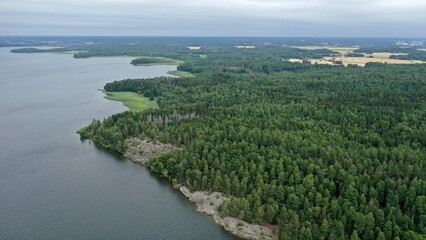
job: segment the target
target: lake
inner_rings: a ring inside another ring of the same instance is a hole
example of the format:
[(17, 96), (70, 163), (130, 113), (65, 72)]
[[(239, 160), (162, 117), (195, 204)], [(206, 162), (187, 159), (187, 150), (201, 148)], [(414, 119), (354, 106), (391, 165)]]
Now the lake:
[(0, 239), (236, 239), (214, 223), (210, 217), (197, 212), (195, 206), (163, 179), (149, 172), (145, 167), (135, 164), (112, 152), (99, 148), (90, 141), (82, 141), (75, 131), (90, 123), (93, 118), (101, 119), (127, 109), (121, 103), (106, 100), (98, 89), (102, 89), (105, 83), (126, 78), (165, 76), (167, 71), (176, 70), (176, 66), (132, 66), (128, 57), (111, 57), (80, 59), (75, 59), (69, 54), (11, 54), (9, 48), (0, 48)]

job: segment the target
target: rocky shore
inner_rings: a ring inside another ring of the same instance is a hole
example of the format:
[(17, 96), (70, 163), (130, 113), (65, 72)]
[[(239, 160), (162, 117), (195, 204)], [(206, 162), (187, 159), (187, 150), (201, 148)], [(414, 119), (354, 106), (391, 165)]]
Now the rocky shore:
[(221, 217), (218, 211), (219, 206), (228, 198), (221, 193), (217, 192), (210, 193), (203, 191), (197, 191), (191, 193), (187, 187), (183, 185), (178, 185), (174, 187), (178, 189), (192, 202), (195, 203), (199, 212), (202, 212), (212, 216), (215, 222), (223, 227), (228, 231), (239, 237), (244, 239), (259, 240), (261, 239), (270, 240), (278, 239), (278, 229), (273, 229), (263, 226), (254, 224), (250, 224), (244, 221), (231, 217)]
[[(182, 192), (191, 202), (195, 203), (199, 212), (205, 213), (211, 216), (217, 224), (221, 225), (223, 228), (237, 236), (244, 239), (257, 240), (274, 240), (278, 239), (278, 229), (275, 227), (269, 227), (253, 224), (251, 224), (233, 217), (221, 217), (218, 211), (219, 206), (229, 198), (218, 192), (211, 193), (203, 191), (190, 192), (190, 191), (185, 185), (176, 185), (174, 187)], [(142, 165), (146, 165), (147, 161), (152, 157), (158, 156), (162, 153), (180, 149), (170, 144), (165, 144), (158, 142), (154, 142), (146, 140), (143, 140), (136, 138), (126, 140), (127, 151), (123, 155), (134, 162)]]
[(164, 144), (160, 142), (155, 142), (146, 140), (142, 140), (137, 138), (130, 138), (125, 141), (127, 148), (123, 155), (134, 162), (144, 165), (146, 165), (147, 161), (151, 158), (159, 155), (162, 153), (168, 152), (180, 149), (170, 144)]

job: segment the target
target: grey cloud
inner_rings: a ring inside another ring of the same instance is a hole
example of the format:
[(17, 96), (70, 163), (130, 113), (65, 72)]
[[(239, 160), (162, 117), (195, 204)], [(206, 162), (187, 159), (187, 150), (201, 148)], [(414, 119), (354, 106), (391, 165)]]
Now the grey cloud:
[(36, 35), (45, 34), (68, 35), (188, 35), (194, 36), (219, 35), (258, 35), (281, 36), (385, 36), (424, 37), (426, 26), (426, 1), (420, 0), (266, 0), (187, 0), (175, 1), (159, 0), (155, 1), (137, 0), (75, 0), (71, 1), (49, 0), (2, 0), (0, 4), (0, 35)]

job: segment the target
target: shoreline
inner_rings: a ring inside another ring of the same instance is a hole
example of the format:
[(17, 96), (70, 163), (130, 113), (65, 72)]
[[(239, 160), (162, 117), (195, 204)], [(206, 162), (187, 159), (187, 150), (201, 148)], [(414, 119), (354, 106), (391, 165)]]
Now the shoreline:
[[(264, 239), (267, 240), (277, 240), (279, 236), (278, 230), (278, 226), (265, 226), (249, 223), (230, 216), (221, 217), (218, 208), (224, 201), (230, 199), (222, 193), (218, 192), (197, 191), (191, 193), (189, 189), (183, 184), (177, 184), (172, 187), (178, 190), (191, 202), (195, 204), (198, 212), (209, 215), (215, 223), (219, 225), (227, 231), (243, 239), (256, 240)], [(128, 148), (123, 155), (125, 157), (129, 160), (145, 167), (148, 159), (152, 157), (168, 151), (179, 150), (179, 148), (169, 144), (165, 144), (157, 142), (153, 143), (149, 141), (134, 138), (125, 140)]]
[[(245, 221), (229, 216), (221, 217), (218, 209), (223, 202), (230, 198), (219, 192), (196, 191), (191, 193), (189, 189), (183, 184), (172, 185), (171, 181), (167, 181), (174, 189), (179, 190), (180, 194), (184, 195), (191, 203), (194, 203), (198, 212), (209, 215), (215, 223), (220, 226), (225, 230), (242, 239), (257, 240), (278, 240), (279, 236), (279, 229), (277, 225), (273, 226), (264, 226), (255, 224), (251, 224)], [(170, 151), (180, 150), (180, 148), (169, 144), (165, 144), (156, 141), (152, 142), (148, 140), (143, 140), (136, 138), (125, 139), (125, 144), (128, 148), (123, 154), (119, 153), (127, 159), (137, 164), (147, 167), (146, 164), (151, 157), (157, 156), (163, 153)], [(178, 70), (166, 72), (177, 77), (194, 77), (191, 73), (184, 72), (186, 76), (175, 73), (182, 73)], [(124, 101), (110, 99), (108, 98), (105, 90), (97, 89), (105, 94), (104, 98), (111, 101), (119, 101), (131, 111), (130, 107), (123, 103)], [(87, 128), (87, 126), (77, 130), (78, 135)], [(161, 177), (165, 177), (160, 174), (157, 174)], [(142, 65), (133, 65), (137, 67)], [(153, 173), (148, 167), (147, 169)]]

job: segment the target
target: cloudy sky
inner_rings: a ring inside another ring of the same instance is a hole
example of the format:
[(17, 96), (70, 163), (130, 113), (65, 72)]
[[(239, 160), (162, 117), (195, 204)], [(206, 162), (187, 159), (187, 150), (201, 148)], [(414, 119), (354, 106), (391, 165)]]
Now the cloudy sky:
[(119, 35), (158, 36), (324, 36), (393, 37), (426, 37), (426, 0), (0, 0), (0, 35), (102, 35), (115, 36)]

